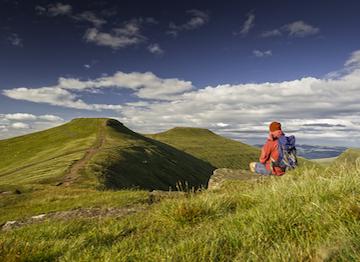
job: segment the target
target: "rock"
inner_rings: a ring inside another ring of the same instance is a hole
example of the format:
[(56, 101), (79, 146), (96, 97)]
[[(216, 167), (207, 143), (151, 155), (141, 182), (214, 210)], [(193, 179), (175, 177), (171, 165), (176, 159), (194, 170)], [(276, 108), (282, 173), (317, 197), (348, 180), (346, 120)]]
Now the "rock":
[(21, 224), (17, 221), (8, 221), (2, 226), (2, 230), (10, 230), (20, 225)]
[(259, 178), (260, 176), (251, 172), (247, 170), (237, 169), (221, 168), (215, 170), (209, 180), (208, 185), (208, 190), (212, 190), (221, 188), (221, 184), (222, 185), (224, 181), (231, 180), (250, 180)]
[(46, 215), (47, 214), (41, 214), (39, 215), (30, 217), (33, 218), (31, 219), (38, 220), (44, 218)]

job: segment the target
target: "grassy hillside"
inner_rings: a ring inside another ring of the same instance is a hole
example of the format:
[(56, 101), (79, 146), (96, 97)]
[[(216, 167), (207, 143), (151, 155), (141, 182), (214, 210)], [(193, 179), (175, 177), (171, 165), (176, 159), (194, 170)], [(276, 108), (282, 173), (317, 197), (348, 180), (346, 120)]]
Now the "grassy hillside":
[(22, 184), (49, 183), (59, 181), (64, 175), (72, 164), (83, 157), (87, 149), (96, 141), (100, 126), (103, 119), (75, 119), (67, 124), (40, 132), (4, 140), (0, 140), (0, 184)]
[[(68, 188), (66, 192), (45, 192), (40, 196), (31, 197), (26, 194), (0, 197), (0, 222), (6, 218), (15, 220), (47, 212), (50, 218), (40, 221), (35, 220), (20, 227), (0, 232), (0, 260), (5, 261), (175, 261), (360, 261), (360, 177), (357, 169), (341, 168), (334, 173), (332, 169), (303, 167), (289, 173), (282, 177), (271, 177), (267, 180), (233, 181), (228, 183), (220, 190), (181, 195), (165, 199), (156, 203), (146, 203), (146, 195), (143, 191), (97, 192)], [(80, 207), (87, 207), (82, 216), (73, 216), (71, 212), (78, 212), (82, 209), (70, 210), (66, 217), (48, 211), (65, 210)], [(89, 216), (99, 208), (105, 211), (118, 210), (116, 214), (108, 215)], [(122, 210), (126, 207), (132, 207), (137, 211), (125, 214)], [(22, 207), (27, 209), (26, 215), (21, 211)]]
[(348, 149), (343, 153), (334, 161), (333, 166), (340, 165), (346, 165), (350, 167), (360, 167), (360, 149)]
[(0, 190), (16, 186), (27, 185), (51, 184), (74, 185), (84, 187), (117, 188), (125, 188), (136, 187), (150, 189), (169, 189), (170, 186), (174, 188), (177, 182), (187, 183), (191, 186), (205, 185), (214, 168), (208, 163), (165, 144), (143, 136), (130, 130), (117, 121), (109, 119), (75, 119), (67, 124), (41, 132), (0, 141), (0, 148), (2, 153), (0, 157)]
[(208, 162), (212, 165), (218, 168), (226, 167), (229, 168), (233, 168), (248, 169), (249, 162), (258, 161), (260, 150), (254, 147), (244, 144), (243, 143), (220, 136), (206, 129), (181, 127), (177, 127), (164, 132), (147, 136), (165, 143), (190, 154), (198, 158)]

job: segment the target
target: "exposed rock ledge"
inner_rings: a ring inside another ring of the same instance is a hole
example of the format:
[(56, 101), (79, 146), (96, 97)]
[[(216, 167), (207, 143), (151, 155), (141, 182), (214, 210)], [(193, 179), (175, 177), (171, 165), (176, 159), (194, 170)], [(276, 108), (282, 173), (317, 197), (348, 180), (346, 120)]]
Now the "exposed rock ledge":
[(224, 181), (233, 180), (246, 180), (261, 179), (265, 176), (258, 175), (250, 172), (251, 171), (246, 170), (238, 169), (220, 168), (215, 170), (209, 180), (208, 185), (208, 190), (210, 190), (219, 189), (224, 182)]

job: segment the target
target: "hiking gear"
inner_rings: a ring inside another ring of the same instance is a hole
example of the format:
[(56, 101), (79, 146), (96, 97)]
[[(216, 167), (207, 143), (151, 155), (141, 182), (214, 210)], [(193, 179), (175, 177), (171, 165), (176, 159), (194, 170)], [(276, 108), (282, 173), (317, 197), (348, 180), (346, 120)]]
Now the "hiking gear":
[(278, 145), (278, 149), (279, 155), (277, 160), (272, 159), (272, 166), (274, 167), (276, 166), (281, 168), (285, 171), (292, 169), (294, 169), (297, 165), (297, 154), (296, 150), (295, 143), (296, 140), (294, 136), (288, 136), (282, 135), (277, 139)]
[(281, 124), (278, 122), (272, 122), (269, 127), (270, 132), (275, 132), (273, 131), (281, 130)]
[(268, 170), (264, 164), (257, 162), (255, 164), (255, 172), (256, 174), (265, 175), (271, 175), (272, 171), (271, 173), (271, 170)]
[(280, 159), (279, 158), (279, 146), (278, 142), (279, 138), (286, 135), (280, 130), (276, 130), (274, 131), (269, 133), (268, 139), (262, 149), (260, 159), (260, 163), (264, 164), (267, 170), (269, 171), (274, 175), (280, 176), (284, 174), (286, 170), (282, 167), (273, 164), (274, 160)]
[(279, 159), (278, 141), (277, 141), (280, 136), (285, 135), (281, 132), (277, 132), (276, 134), (274, 133), (270, 133), (268, 138), (261, 151), (261, 154), (259, 159), (260, 163), (264, 164), (267, 170), (273, 174), (274, 175), (280, 176), (284, 174), (285, 172), (286, 171), (281, 168), (276, 166), (276, 167), (271, 164), (272, 160), (270, 159)]

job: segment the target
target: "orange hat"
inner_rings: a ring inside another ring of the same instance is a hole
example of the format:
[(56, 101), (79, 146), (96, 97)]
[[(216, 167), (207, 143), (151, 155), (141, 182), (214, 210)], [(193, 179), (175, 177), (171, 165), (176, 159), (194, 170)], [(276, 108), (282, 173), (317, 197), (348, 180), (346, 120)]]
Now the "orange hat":
[(277, 130), (281, 130), (281, 124), (278, 122), (272, 122), (269, 127), (271, 133), (272, 132), (277, 131)]

